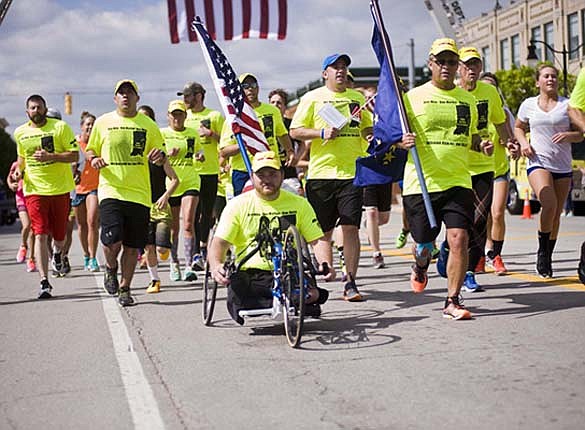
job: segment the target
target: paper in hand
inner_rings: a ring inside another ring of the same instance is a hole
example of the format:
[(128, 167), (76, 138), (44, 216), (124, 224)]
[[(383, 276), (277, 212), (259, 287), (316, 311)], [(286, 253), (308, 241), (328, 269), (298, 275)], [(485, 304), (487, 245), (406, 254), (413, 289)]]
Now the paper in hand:
[(319, 110), (317, 114), (331, 127), (335, 128), (339, 130), (343, 128), (349, 121), (349, 119), (342, 115), (338, 110), (334, 108), (331, 104), (327, 103)]

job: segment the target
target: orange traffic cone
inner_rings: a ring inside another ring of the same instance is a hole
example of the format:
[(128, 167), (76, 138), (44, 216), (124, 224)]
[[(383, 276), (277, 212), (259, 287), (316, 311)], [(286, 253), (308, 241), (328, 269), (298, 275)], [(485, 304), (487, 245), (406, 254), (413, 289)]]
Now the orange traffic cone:
[(523, 211), (521, 218), (522, 219), (530, 219), (532, 218), (530, 201), (529, 196), (529, 191), (526, 191), (526, 196), (524, 200)]

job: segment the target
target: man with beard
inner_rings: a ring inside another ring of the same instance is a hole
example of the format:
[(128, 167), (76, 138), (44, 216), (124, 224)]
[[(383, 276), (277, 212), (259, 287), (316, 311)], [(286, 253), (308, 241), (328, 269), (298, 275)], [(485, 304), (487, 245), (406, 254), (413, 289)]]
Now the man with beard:
[(43, 97), (35, 94), (30, 96), (26, 102), (26, 112), (30, 120), (16, 129), (14, 134), (17, 144), (18, 166), (14, 174), (16, 180), (23, 176), (23, 189), (35, 239), (35, 251), (41, 263), (38, 267), (41, 279), (38, 299), (50, 298), (52, 287), (47, 278), (49, 257), (48, 236), (53, 235), (53, 268), (58, 274), (63, 270), (62, 252), (66, 235), (67, 221), (70, 208), (70, 192), (76, 187), (70, 165), (78, 160), (78, 145), (72, 129), (63, 121), (47, 117), (47, 106)]

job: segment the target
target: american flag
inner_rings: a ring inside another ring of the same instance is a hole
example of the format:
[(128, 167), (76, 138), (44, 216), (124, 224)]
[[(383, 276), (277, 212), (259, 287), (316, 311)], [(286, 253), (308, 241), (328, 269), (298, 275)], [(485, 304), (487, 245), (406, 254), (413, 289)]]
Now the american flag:
[(168, 14), (171, 42), (175, 44), (181, 42), (197, 42), (197, 33), (191, 25), (197, 15), (203, 17), (208, 31), (212, 39), (234, 40), (251, 38), (283, 40), (286, 36), (287, 28), (287, 0), (167, 0)]
[(231, 122), (234, 133), (241, 133), (247, 149), (252, 155), (261, 152), (270, 150), (268, 143), (252, 106), (247, 102), (238, 78), (226, 57), (218, 46), (214, 42), (198, 17), (192, 24), (199, 35), (199, 39), (214, 85), (227, 120)]

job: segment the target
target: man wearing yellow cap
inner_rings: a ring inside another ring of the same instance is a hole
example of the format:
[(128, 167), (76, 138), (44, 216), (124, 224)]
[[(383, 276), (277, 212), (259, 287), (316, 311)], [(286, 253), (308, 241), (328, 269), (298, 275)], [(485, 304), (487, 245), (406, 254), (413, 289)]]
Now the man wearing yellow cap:
[[(279, 145), (285, 149), (287, 156), (285, 163), (288, 166), (293, 166), (295, 162), (295, 154), (286, 128), (284, 124), (282, 116), (279, 110), (271, 104), (263, 103), (259, 100), (259, 86), (258, 79), (252, 73), (244, 73), (238, 77), (247, 101), (251, 105), (255, 112), (270, 149), (276, 153), (279, 160)], [(232, 183), (234, 190), (234, 195), (238, 195), (241, 193), (245, 183), (248, 179), (248, 174), (238, 146), (232, 131), (231, 124), (226, 121), (223, 126), (220, 143), (220, 155), (224, 158), (228, 159), (232, 169)]]
[[(100, 170), (98, 193), (101, 230), (100, 236), (106, 261), (106, 269), (104, 275), (104, 289), (111, 295), (119, 294), (118, 301), (121, 306), (129, 306), (135, 304), (130, 292), (130, 286), (136, 265), (138, 249), (145, 248), (150, 215), (151, 193), (148, 163), (163, 164), (165, 159), (163, 138), (156, 123), (146, 115), (137, 112), (137, 104), (139, 100), (138, 87), (133, 80), (123, 79), (116, 84), (114, 91), (114, 101), (117, 109), (103, 115), (96, 120), (86, 149), (87, 158), (91, 163), (92, 167)], [(118, 258), (121, 251), (121, 282), (117, 278)]]
[(412, 236), (416, 243), (413, 252), (416, 261), (412, 267), (411, 286), (416, 293), (422, 292), (428, 283), (427, 270), (430, 262), (433, 243), (439, 232), (441, 222), (445, 223), (447, 240), (450, 247), (450, 255), (446, 269), (448, 281), (448, 292), (443, 311), (443, 317), (453, 319), (471, 319), (471, 313), (459, 302), (459, 295), (467, 267), (468, 229), (473, 223), (473, 194), (470, 174), (467, 166), (471, 149), (488, 151), (492, 148), (477, 135), (478, 116), (475, 98), (466, 91), (456, 86), (454, 82), (459, 63), (459, 54), (456, 44), (452, 39), (442, 38), (434, 41), (429, 53), (428, 66), (431, 72), (431, 81), (408, 92), (405, 101), (409, 119), (413, 132), (405, 135), (399, 146), (407, 149), (416, 146), (432, 205), (439, 227), (431, 228), (426, 212), (412, 154), (409, 152), (404, 174), (403, 203), (410, 224)]
[[(274, 151), (267, 151), (256, 154), (252, 162), (252, 179), (254, 190), (241, 194), (228, 202), (222, 213), (209, 250), (208, 259), (212, 276), (220, 285), (229, 285), (227, 303), (229, 313), (236, 322), (243, 325), (243, 318), (237, 313), (242, 309), (272, 308), (272, 262), (257, 253), (244, 264), (241, 270), (228, 279), (223, 267), (227, 251), (233, 245), (238, 259), (245, 257), (256, 245), (255, 238), (258, 232), (260, 217), (265, 216), (272, 220), (275, 216), (295, 225), (308, 243), (313, 244), (323, 236), (322, 232), (313, 209), (304, 198), (281, 189), (284, 175), (279, 157)], [(307, 315), (320, 316), (320, 304), (327, 300), (328, 294), (327, 290), (309, 287), (310, 298), (307, 302)]]
[(180, 183), (179, 187), (174, 191), (169, 201), (172, 213), (171, 234), (171, 264), (170, 277), (172, 281), (181, 281), (181, 275), (178, 250), (179, 235), (182, 223), (185, 267), (182, 279), (191, 282), (197, 279), (195, 272), (191, 269), (195, 237), (194, 231), (195, 213), (199, 199), (199, 193), (201, 181), (197, 167), (204, 159), (198, 131), (185, 126), (185, 121), (187, 116), (185, 103), (181, 100), (174, 100), (169, 103), (167, 116), (169, 126), (161, 130), (169, 156), (169, 161), (178, 176)]
[[(512, 150), (516, 145), (506, 126), (506, 116), (503, 106), (503, 101), (495, 87), (479, 80), (483, 67), (481, 56), (475, 47), (462, 47), (459, 52), (460, 59), (459, 72), (460, 77), (459, 86), (475, 97), (477, 103), (478, 117), (478, 133), (483, 141), (490, 141), (492, 145), (500, 145), (500, 138), (503, 145), (509, 145)], [(469, 155), (469, 169), (471, 176), (474, 199), (474, 217), (472, 227), (469, 231), (469, 259), (463, 287), (465, 292), (476, 292), (484, 290), (476, 281), (475, 274), (485, 272), (485, 259), (484, 252), (487, 235), (487, 222), (492, 202), (495, 163), (493, 154), (488, 155), (478, 151), (471, 151)], [(495, 125), (497, 135), (490, 136), (489, 124)], [(504, 274), (506, 269), (502, 263), (499, 269)], [(500, 256), (501, 246), (496, 255)]]

